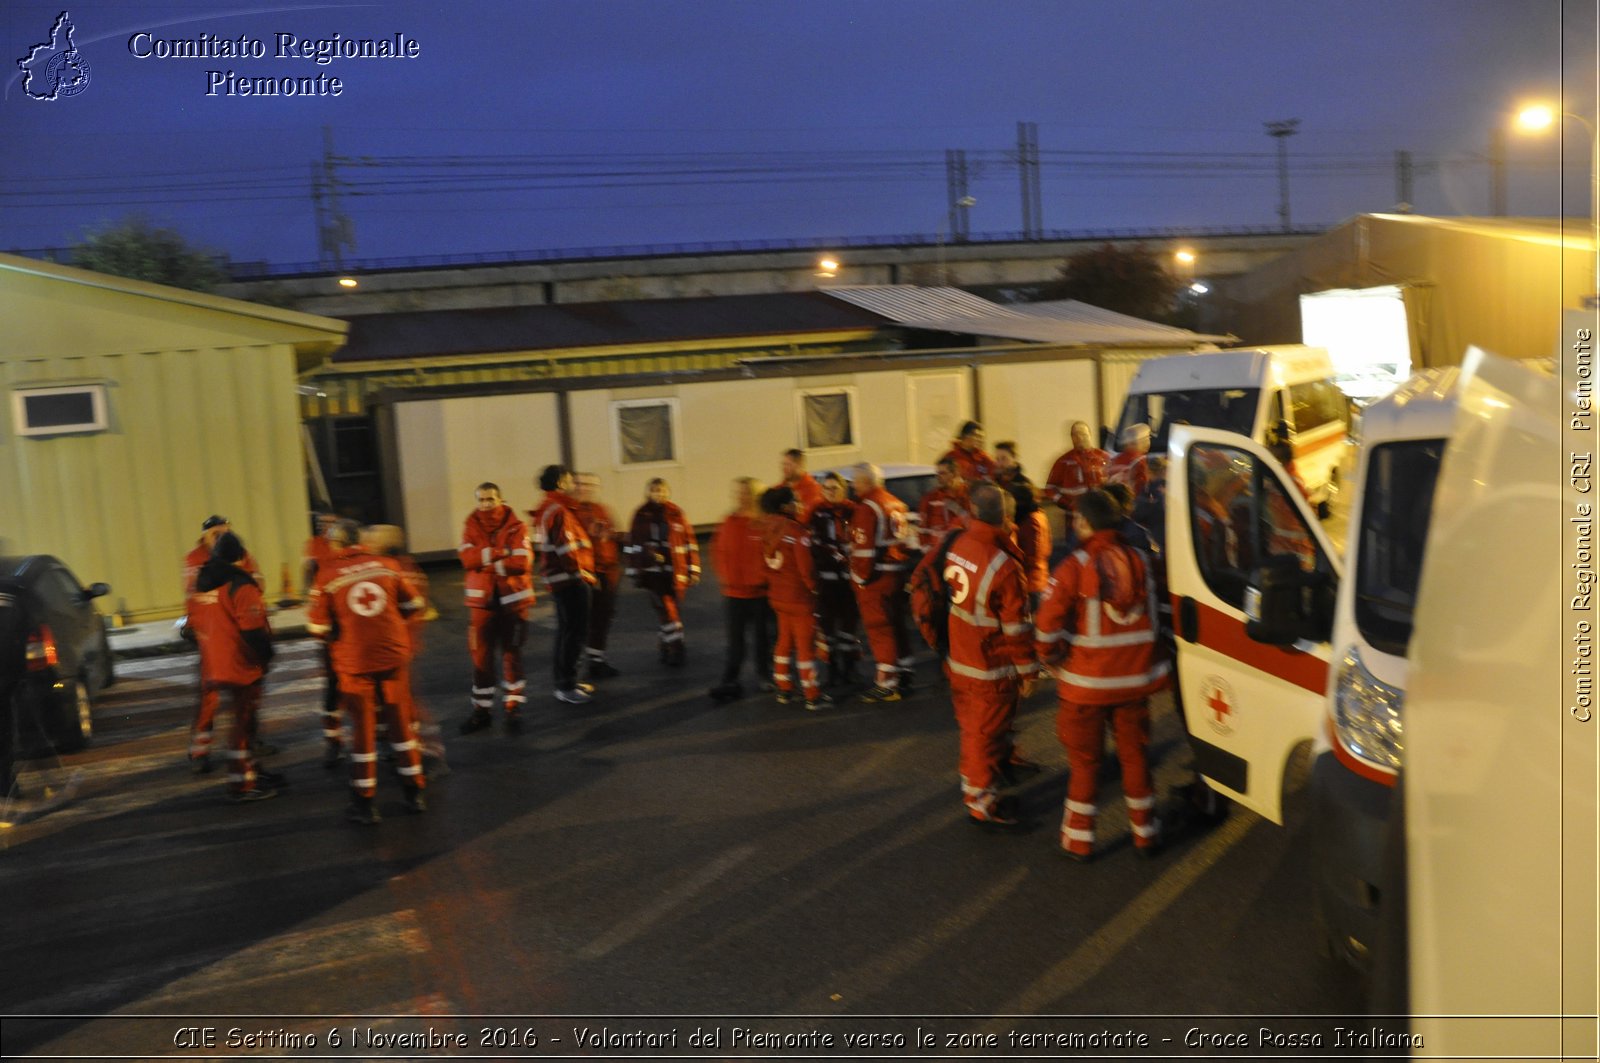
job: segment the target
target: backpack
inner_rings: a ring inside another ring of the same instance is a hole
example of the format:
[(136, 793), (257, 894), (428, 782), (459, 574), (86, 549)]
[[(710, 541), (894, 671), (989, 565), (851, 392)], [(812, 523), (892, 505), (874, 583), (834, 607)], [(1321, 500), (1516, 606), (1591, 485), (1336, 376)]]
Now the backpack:
[(907, 585), (912, 616), (924, 641), (942, 657), (948, 655), (950, 598), (948, 586), (944, 578), (946, 558), (955, 540), (963, 531), (959, 527), (947, 532), (936, 547), (925, 556), (913, 571)]

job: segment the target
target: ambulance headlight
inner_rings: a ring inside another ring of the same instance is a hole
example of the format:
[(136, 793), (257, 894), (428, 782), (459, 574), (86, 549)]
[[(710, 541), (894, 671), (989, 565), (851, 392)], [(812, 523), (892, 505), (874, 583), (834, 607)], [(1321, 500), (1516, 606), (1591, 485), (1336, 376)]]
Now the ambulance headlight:
[(1398, 771), (1401, 765), (1403, 746), (1402, 712), (1404, 692), (1379, 680), (1367, 670), (1357, 650), (1352, 648), (1341, 661), (1335, 689), (1335, 729), (1340, 740), (1352, 753), (1381, 766)]

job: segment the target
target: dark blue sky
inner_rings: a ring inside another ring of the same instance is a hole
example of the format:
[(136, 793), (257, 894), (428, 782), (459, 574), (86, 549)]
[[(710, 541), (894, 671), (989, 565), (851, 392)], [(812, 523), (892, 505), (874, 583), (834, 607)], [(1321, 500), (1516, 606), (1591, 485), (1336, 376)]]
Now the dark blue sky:
[[(48, 36), (63, 1), (8, 0), (0, 14), (4, 97), (0, 102), (0, 249), (58, 247), (135, 209), (241, 261), (304, 262), (317, 258), (310, 175), (329, 127), (360, 258), (652, 243), (937, 233), (946, 215), (945, 150), (968, 152), (973, 234), (1021, 228), (1015, 123), (1037, 122), (1045, 229), (1276, 226), (1279, 192), (1266, 120), (1301, 119), (1290, 144), (1293, 220), (1321, 224), (1396, 203), (1395, 151), (1413, 152), (1415, 208), (1429, 214), (1487, 214), (1489, 132), (1521, 98), (1569, 92), (1568, 109), (1595, 114), (1594, 4), (1589, 0), (1005, 0), (548, 0), (335, 4), (77, 2), (67, 6), (91, 81), (79, 94), (46, 102), (27, 97), (15, 61)], [(1589, 141), (1581, 125), (1566, 123), (1566, 168), (1558, 139), (1508, 135), (1510, 213), (1555, 214), (1587, 214)], [(340, 59), (326, 65), (274, 55), (277, 32), (308, 38), (408, 36), (421, 48), (417, 59)], [(248, 36), (266, 45), (266, 58), (135, 58), (128, 39), (143, 30), (158, 39)], [(209, 70), (249, 77), (340, 77), (343, 95), (282, 98), (207, 96)]]

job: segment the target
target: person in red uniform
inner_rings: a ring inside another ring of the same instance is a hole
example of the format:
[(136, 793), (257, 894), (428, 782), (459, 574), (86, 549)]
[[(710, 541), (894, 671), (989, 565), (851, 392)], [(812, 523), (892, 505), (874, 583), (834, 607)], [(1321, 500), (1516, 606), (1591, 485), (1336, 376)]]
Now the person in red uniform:
[(665, 479), (655, 478), (649, 481), (645, 503), (636, 510), (632, 518), (625, 553), (627, 574), (637, 586), (649, 593), (658, 619), (658, 649), (661, 662), (674, 667), (682, 666), (686, 658), (686, 644), (681, 608), (682, 597), (688, 588), (698, 584), (701, 574), (700, 554), (695, 532), (681, 508), (670, 500), (670, 487)]
[(458, 556), (464, 570), (464, 593), (469, 617), (468, 642), (473, 668), (470, 713), (458, 729), (465, 735), (492, 726), (495, 688), (495, 653), (500, 652), (505, 721), (509, 732), (521, 727), (521, 711), (526, 701), (526, 680), (522, 658), (528, 618), (535, 603), (532, 575), (532, 551), (527, 526), (503, 500), (498, 484), (484, 481), (475, 490), (475, 510), (465, 519)]
[(977, 421), (968, 421), (963, 423), (951, 448), (940, 460), (948, 458), (956, 462), (963, 480), (969, 483), (994, 479), (995, 465), (993, 458), (983, 450), (984, 430)]
[(1006, 508), (1002, 490), (994, 484), (979, 484), (972, 490), (973, 516), (946, 555), (943, 581), (949, 594), (949, 647), (945, 665), (960, 734), (959, 774), (963, 799), (971, 822), (984, 826), (1013, 827), (1020, 825), (1015, 799), (998, 794), (1012, 760), (1023, 763), (1012, 742), (1011, 732), (1019, 699), (1031, 693), (1038, 668), (1034, 654), (1027, 582), (1016, 550), (1005, 530)]
[[(346, 527), (334, 514), (320, 513), (316, 517), (318, 534), (307, 540), (302, 552), (302, 593), (307, 599), (321, 565), (344, 550), (349, 544), (345, 539)], [(337, 768), (343, 757), (342, 727), (339, 713), (340, 697), (327, 643), (320, 646), (324, 681), (322, 718), (324, 741), (324, 768)]]
[(783, 452), (780, 463), (782, 477), (781, 485), (790, 488), (796, 499), (796, 517), (801, 523), (805, 523), (813, 509), (823, 501), (823, 493), (818, 481), (807, 472), (804, 452), (796, 447)]
[(531, 512), (534, 544), (538, 555), (540, 572), (555, 599), (558, 626), (553, 653), (554, 694), (557, 699), (568, 704), (585, 704), (592, 700), (593, 686), (578, 680), (578, 662), (587, 633), (594, 585), (598, 582), (594, 569), (594, 552), (578, 511), (576, 498), (572, 496), (573, 474), (563, 465), (548, 465), (542, 471), (538, 482), (545, 495), (539, 507)]
[(252, 573), (242, 564), (247, 555), (241, 540), (230, 531), (223, 531), (216, 539), (211, 558), (196, 573), (189, 615), (199, 649), (203, 689), (216, 700), (228, 693), (234, 719), (227, 745), (229, 798), (240, 803), (272, 798), (283, 783), (282, 777), (259, 769), (251, 749), (255, 721), (262, 697), (263, 679), (274, 654), (262, 593)]
[[(365, 549), (407, 581), (412, 591), (424, 604), (423, 608), (411, 610), (405, 617), (412, 661), (422, 653), (426, 623), (438, 617), (430, 598), (430, 582), (426, 574), (406, 550), (405, 532), (396, 525), (372, 525), (362, 530), (361, 540)], [(417, 698), (410, 683), (398, 692), (407, 698), (407, 706), (423, 756), (424, 770), (431, 775), (441, 775), (449, 772), (440, 725), (421, 699)]]
[(1117, 504), (1101, 490), (1082, 495), (1074, 517), (1081, 546), (1058, 566), (1036, 619), (1037, 655), (1058, 682), (1057, 734), (1067, 754), (1070, 775), (1061, 833), (1061, 848), (1074, 859), (1089, 861), (1094, 850), (1098, 779), (1107, 723), (1114, 731), (1135, 850), (1140, 856), (1152, 856), (1160, 845), (1160, 828), (1154, 812), (1154, 790), (1146, 753), (1149, 737), (1148, 697), (1168, 685), (1169, 663), (1157, 652), (1156, 587), (1141, 552), (1123, 543), (1115, 529), (1123, 517)]
[(1119, 452), (1108, 462), (1105, 472), (1105, 483), (1126, 483), (1135, 499), (1144, 490), (1148, 483), (1149, 476), (1145, 461), (1150, 448), (1150, 428), (1144, 424), (1133, 424), (1124, 429), (1119, 438)]
[(966, 526), (969, 511), (968, 488), (955, 459), (948, 457), (940, 459), (936, 466), (936, 485), (924, 494), (918, 504), (919, 522), (917, 531), (923, 553), (934, 550), (949, 531)]
[(770, 676), (772, 615), (767, 597), (768, 575), (762, 548), (765, 522), (758, 503), (765, 486), (751, 476), (735, 479), (733, 490), (734, 510), (725, 518), (712, 538), (712, 555), (723, 597), (726, 625), (726, 656), (721, 681), (708, 692), (718, 702), (742, 697), (739, 674), (743, 666), (747, 639), (753, 640), (750, 651), (762, 691), (775, 690)]
[(1067, 514), (1070, 532), (1070, 519), (1077, 499), (1086, 492), (1102, 485), (1105, 481), (1105, 470), (1111, 456), (1105, 451), (1093, 445), (1091, 429), (1085, 421), (1075, 421), (1071, 426), (1070, 434), (1072, 446), (1055, 461), (1047, 478), (1044, 494), (1045, 500), (1057, 505)]
[(606, 658), (606, 647), (623, 573), (619, 532), (610, 509), (599, 501), (600, 483), (597, 474), (581, 473), (575, 477), (577, 485), (577, 513), (593, 548), (596, 583), (593, 588), (586, 643), (583, 652), (585, 678), (591, 683), (621, 674)]
[(779, 486), (764, 492), (760, 503), (766, 519), (763, 535), (763, 558), (768, 571), (768, 599), (777, 619), (777, 634), (773, 649), (772, 667), (777, 703), (787, 705), (793, 701), (796, 674), (805, 708), (814, 711), (832, 704), (832, 697), (820, 691), (814, 655), (816, 639), (815, 613), (817, 584), (809, 536), (804, 526), (794, 518), (799, 504), (791, 488)]
[[(225, 516), (211, 515), (202, 522), (200, 538), (184, 558), (183, 589), (185, 605), (184, 637), (192, 637), (192, 604), (198, 575), (202, 567), (211, 560), (214, 545), (222, 535), (231, 531), (231, 524)], [(214, 721), (219, 705), (219, 693), (215, 690), (208, 690), (203, 680), (191, 725), (188, 757), (190, 768), (196, 774), (208, 773), (213, 769), (209, 754), (212, 742)], [(250, 574), (260, 588), (263, 581), (254, 558), (246, 552), (239, 564), (242, 569)]]
[(1052, 545), (1048, 520), (1039, 506), (1032, 487), (1024, 483), (1015, 483), (1008, 490), (1014, 502), (1013, 526), (1015, 530), (1015, 539), (1029, 594), (1030, 613), (1035, 609), (1049, 582), (1049, 559)]
[(352, 791), (346, 818), (369, 825), (381, 820), (375, 802), (377, 780), (376, 725), (380, 712), (386, 721), (407, 810), (417, 814), (426, 810), (424, 771), (409, 699), (411, 640), (405, 617), (426, 605), (394, 565), (371, 555), (359, 541), (321, 567), (311, 595), (307, 626), (309, 633), (330, 643), (344, 711), (351, 722), (350, 776)]
[(808, 525), (818, 589), (816, 605), (819, 645), (825, 649), (828, 666), (827, 686), (833, 687), (852, 682), (861, 647), (858, 635), (859, 614), (850, 574), (850, 540), (849, 525), (855, 506), (848, 499), (847, 485), (839, 473), (827, 473), (821, 481), (824, 500), (812, 510)]
[(895, 702), (910, 688), (913, 661), (908, 627), (909, 607), (905, 587), (909, 573), (908, 528), (905, 506), (882, 485), (880, 469), (869, 462), (856, 466), (854, 484), (857, 500), (851, 521), (851, 571), (861, 618), (876, 664), (875, 685), (861, 696), (866, 703)]

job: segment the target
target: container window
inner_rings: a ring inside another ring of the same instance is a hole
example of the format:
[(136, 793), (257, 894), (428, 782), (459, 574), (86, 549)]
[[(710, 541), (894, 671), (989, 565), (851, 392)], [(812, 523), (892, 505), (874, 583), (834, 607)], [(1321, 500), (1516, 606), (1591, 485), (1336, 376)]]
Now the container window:
[(615, 451), (618, 466), (662, 465), (676, 463), (675, 439), (677, 414), (677, 400), (631, 400), (611, 403)]
[(809, 451), (831, 448), (846, 448), (855, 446), (854, 406), (853, 396), (847, 388), (824, 391), (808, 391), (800, 393), (801, 432), (804, 448)]
[(13, 393), (13, 411), (16, 434), (24, 436), (39, 436), (103, 431), (108, 427), (105, 386), (100, 384), (62, 387), (17, 389)]

